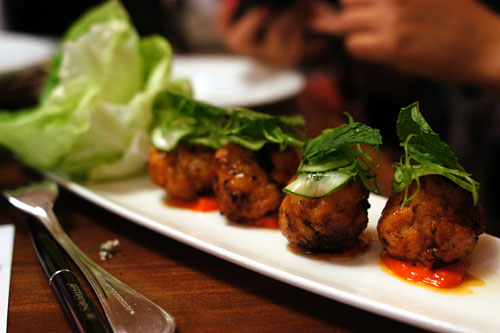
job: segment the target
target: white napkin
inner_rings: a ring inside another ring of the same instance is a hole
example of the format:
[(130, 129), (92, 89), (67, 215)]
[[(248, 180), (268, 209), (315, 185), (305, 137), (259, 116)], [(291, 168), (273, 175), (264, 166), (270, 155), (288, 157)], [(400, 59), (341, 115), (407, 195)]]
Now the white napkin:
[(10, 224), (6, 225), (0, 225), (0, 332), (6, 332), (7, 328), (7, 318), (9, 294), (10, 280), (14, 238), (14, 225)]

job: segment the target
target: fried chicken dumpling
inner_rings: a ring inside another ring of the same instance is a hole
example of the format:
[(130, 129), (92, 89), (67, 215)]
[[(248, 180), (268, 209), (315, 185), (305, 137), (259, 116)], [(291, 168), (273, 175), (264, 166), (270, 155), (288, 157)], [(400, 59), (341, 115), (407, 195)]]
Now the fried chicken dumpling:
[(174, 150), (167, 152), (162, 152), (151, 146), (148, 164), (148, 170), (152, 181), (157, 185), (165, 189), (169, 196), (179, 199), (188, 200), (196, 200), (200, 195), (212, 194), (212, 181), (213, 177), (212, 166), (213, 157), (215, 152), (211, 149), (200, 145), (193, 145), (186, 143), (180, 143)]
[(264, 217), (277, 211), (283, 196), (281, 190), (282, 184), (287, 182), (294, 174), (298, 164), (298, 156), (292, 157), (295, 152), (291, 149), (282, 153), (271, 151), (266, 157), (264, 152), (254, 153), (254, 152), (234, 143), (230, 143), (216, 152), (214, 160), (214, 175), (213, 188), (219, 203), (221, 213), (234, 222), (244, 223)]
[(298, 154), (295, 149), (291, 148), (285, 149), (284, 151), (280, 151), (276, 146), (272, 148), (268, 148), (266, 152), (271, 163), (271, 169), (270, 176), (271, 180), (277, 184), (281, 188), (285, 187), (293, 177), (294, 177), (300, 162), (299, 159)]
[(330, 253), (341, 253), (351, 248), (358, 240), (359, 235), (366, 228), (368, 220), (367, 215), (369, 191), (359, 179), (349, 182), (342, 187), (325, 197), (311, 199), (291, 194), (287, 194), (280, 207), (279, 218), (279, 227), (292, 246), (296, 246), (309, 252)]
[[(404, 191), (392, 195), (388, 201), (380, 219), (377, 227), (380, 240), (388, 254), (399, 259), (427, 264), (437, 267), (455, 262), (470, 255), (478, 240), (478, 236), (484, 231), (485, 225), (481, 218), (482, 210), (480, 204), (474, 205), (471, 193), (464, 190), (443, 176), (432, 175), (420, 177), (420, 189), (414, 198), (408, 202), (405, 206), (401, 206), (404, 196)], [(409, 193), (413, 193), (418, 185), (414, 182), (410, 185)]]

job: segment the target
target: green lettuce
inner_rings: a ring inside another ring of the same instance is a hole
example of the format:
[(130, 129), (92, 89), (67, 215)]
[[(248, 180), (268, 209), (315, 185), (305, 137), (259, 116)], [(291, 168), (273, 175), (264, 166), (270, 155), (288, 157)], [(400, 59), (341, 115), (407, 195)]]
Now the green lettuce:
[[(478, 202), (478, 195), (480, 184), (471, 177), (460, 164), (456, 156), (448, 145), (440, 139), (439, 135), (433, 131), (420, 112), (418, 103), (414, 103), (401, 109), (397, 121), (397, 133), (405, 152), (400, 162), (395, 164), (396, 169), (393, 178), (392, 188), (394, 192), (398, 192), (405, 191), (405, 196), (402, 204), (403, 206), (407, 203), (417, 194), (419, 187), (419, 177), (427, 175), (440, 175), (449, 179), (464, 189), (472, 193), (474, 204)], [(408, 193), (409, 185), (415, 180), (418, 188), (412, 195)]]
[(151, 106), (154, 98), (159, 91), (168, 90), (189, 94), (191, 89), (185, 81), (171, 79), (172, 49), (166, 40), (158, 36), (140, 38), (120, 1), (109, 1), (91, 10), (71, 26), (65, 35), (53, 61), (43, 89), (39, 105), (34, 108), (17, 112), (0, 111), (0, 144), (13, 152), (26, 164), (37, 169), (48, 170), (73, 179), (95, 181), (130, 176), (143, 169), (147, 158), (149, 142), (148, 130), (152, 119)]

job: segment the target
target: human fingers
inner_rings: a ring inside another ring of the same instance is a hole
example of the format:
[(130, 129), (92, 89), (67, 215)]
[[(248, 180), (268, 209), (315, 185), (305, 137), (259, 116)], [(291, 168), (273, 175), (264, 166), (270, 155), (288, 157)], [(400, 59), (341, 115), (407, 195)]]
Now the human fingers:
[(314, 8), (314, 15), (310, 25), (311, 29), (315, 30), (318, 32), (328, 33), (334, 35), (341, 35), (361, 31), (379, 30), (384, 24), (384, 20), (390, 13), (385, 12), (385, 7), (381, 6), (355, 6), (347, 7), (341, 10), (335, 10), (324, 4), (317, 4)]
[(269, 10), (266, 8), (255, 8), (250, 11), (239, 20), (232, 25), (231, 29), (226, 32), (226, 42), (228, 47), (233, 51), (238, 53), (249, 54), (251, 55), (255, 53), (255, 49), (258, 47), (257, 36), (261, 28), (265, 23), (269, 15)]
[(384, 63), (390, 63), (394, 61), (393, 57), (394, 55), (392, 42), (385, 34), (377, 32), (364, 32), (347, 35), (345, 39), (345, 48), (351, 55), (357, 58), (369, 61)]
[(375, 6), (373, 7), (347, 8), (343, 10), (339, 16), (337, 24), (337, 29), (339, 33), (350, 33), (364, 31), (376, 31), (385, 25), (384, 19), (388, 18), (389, 13), (384, 12), (384, 7)]
[(272, 40), (276, 41), (281, 38), (281, 39), (285, 36), (290, 32), (298, 31), (304, 29), (304, 20), (307, 16), (306, 9), (300, 1), (292, 7), (276, 16), (269, 24), (267, 28), (268, 32), (266, 38)]
[(309, 2), (305, 1), (299, 1), (290, 8), (278, 15), (268, 26), (267, 32), (263, 41), (266, 50), (269, 57), (268, 62), (274, 62), (275, 64), (287, 66), (296, 65), (303, 59), (308, 50), (309, 45), (308, 38), (305, 33), (306, 29), (306, 21), (310, 14)]
[(339, 21), (340, 11), (325, 3), (321, 2), (315, 2), (312, 7), (312, 15), (308, 23), (308, 28), (313, 31), (325, 33), (335, 34), (339, 34)]
[(234, 15), (239, 4), (241, 0), (224, 0), (220, 5), (217, 13), (216, 20), (216, 28), (219, 33), (223, 34), (230, 29)]
[(271, 21), (269, 22), (264, 35), (260, 42), (261, 50), (258, 56), (264, 61), (275, 65), (284, 66), (295, 65), (299, 58), (297, 45), (302, 37), (300, 33), (301, 28), (298, 27), (296, 17), (292, 12), (288, 11), (281, 14)]

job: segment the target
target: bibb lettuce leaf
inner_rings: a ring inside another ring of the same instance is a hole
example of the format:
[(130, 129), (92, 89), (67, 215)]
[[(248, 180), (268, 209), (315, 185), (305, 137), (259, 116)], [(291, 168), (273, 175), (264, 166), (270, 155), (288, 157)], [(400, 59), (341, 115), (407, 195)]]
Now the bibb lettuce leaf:
[(101, 180), (125, 177), (136, 173), (143, 169), (147, 158), (149, 142), (148, 130), (152, 119), (151, 108), (153, 99), (159, 91), (170, 89), (182, 93), (189, 93), (189, 85), (182, 81), (171, 80), (172, 49), (164, 38), (156, 36), (141, 39), (132, 25), (126, 11), (118, 1), (109, 1), (91, 10), (71, 26), (63, 39), (60, 47), (55, 56), (43, 90), (39, 105), (32, 109), (15, 112), (0, 111), (0, 144), (12, 151), (26, 164), (37, 169), (49, 170), (76, 180)]

